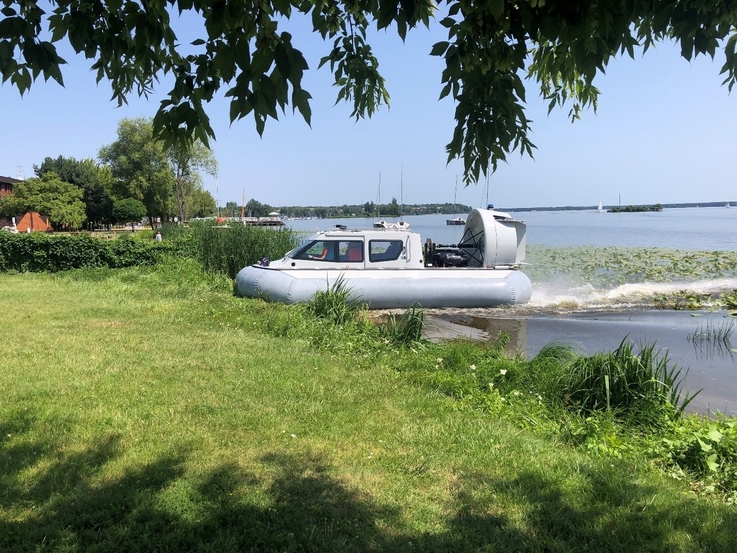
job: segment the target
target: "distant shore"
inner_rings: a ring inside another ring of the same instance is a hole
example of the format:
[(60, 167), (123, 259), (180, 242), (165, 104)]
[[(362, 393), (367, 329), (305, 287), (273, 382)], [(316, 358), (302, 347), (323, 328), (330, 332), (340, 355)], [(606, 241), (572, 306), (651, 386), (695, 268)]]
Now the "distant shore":
[[(544, 211), (569, 211), (592, 210), (597, 210), (597, 205), (586, 206), (534, 207), (508, 208), (500, 207), (500, 211), (517, 212)], [(658, 204), (664, 209), (691, 208), (706, 207), (726, 207), (727, 205), (736, 204), (736, 201), (720, 201), (718, 202), (682, 203), (662, 203)], [(602, 205), (603, 209), (606, 210), (622, 207), (613, 205)], [(632, 207), (651, 207), (653, 204), (637, 204)]]

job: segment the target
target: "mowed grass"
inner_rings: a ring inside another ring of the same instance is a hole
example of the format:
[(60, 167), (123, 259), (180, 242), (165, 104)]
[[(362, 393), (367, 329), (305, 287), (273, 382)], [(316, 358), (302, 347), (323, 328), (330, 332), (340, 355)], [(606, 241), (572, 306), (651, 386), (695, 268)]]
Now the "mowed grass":
[(0, 308), (5, 315), (0, 362), (0, 551), (737, 551), (737, 517), (733, 506), (691, 494), (687, 486), (642, 463), (588, 455), (549, 436), (415, 384), (393, 365), (391, 351), (355, 354), (349, 336), (342, 343), (339, 330), (325, 343), (293, 328), (304, 323), (303, 313), (293, 308), (234, 297), (229, 279), (203, 276), (192, 261), (171, 261), (161, 268), (85, 271), (56, 275), (0, 274)]

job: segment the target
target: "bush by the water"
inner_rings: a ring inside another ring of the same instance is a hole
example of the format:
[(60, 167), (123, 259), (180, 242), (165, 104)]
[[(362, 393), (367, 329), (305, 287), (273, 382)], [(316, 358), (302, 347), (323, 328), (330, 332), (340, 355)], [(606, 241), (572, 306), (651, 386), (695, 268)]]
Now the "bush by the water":
[(87, 235), (49, 235), (42, 233), (17, 234), (2, 232), (0, 236), (0, 271), (39, 272), (55, 272), (80, 268), (101, 267), (118, 268), (143, 265), (152, 265), (158, 262), (164, 252), (170, 249), (166, 246), (126, 236), (113, 240), (104, 240)]

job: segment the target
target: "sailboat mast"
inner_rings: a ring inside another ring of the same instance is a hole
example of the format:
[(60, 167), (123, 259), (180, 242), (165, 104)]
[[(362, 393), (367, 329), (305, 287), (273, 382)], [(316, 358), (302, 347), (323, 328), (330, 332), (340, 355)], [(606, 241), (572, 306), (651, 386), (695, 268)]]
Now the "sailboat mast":
[(400, 221), (402, 220), (403, 214), (403, 166), (401, 166), (400, 175)]
[(381, 171), (379, 171), (378, 188), (377, 196), (376, 213), (377, 219), (381, 218), (380, 217), (380, 195), (381, 175)]
[(457, 186), (458, 176), (456, 175), (455, 185), (454, 200), (454, 216), (457, 216)]

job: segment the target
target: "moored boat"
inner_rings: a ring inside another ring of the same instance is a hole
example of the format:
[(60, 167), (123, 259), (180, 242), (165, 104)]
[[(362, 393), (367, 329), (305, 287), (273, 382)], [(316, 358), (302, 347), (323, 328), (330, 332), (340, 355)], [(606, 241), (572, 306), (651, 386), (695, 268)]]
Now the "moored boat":
[(375, 309), (408, 307), (416, 303), (424, 307), (490, 307), (528, 302), (531, 295), (531, 281), (519, 268), (525, 257), (526, 225), (505, 213), (492, 210), (473, 210), (468, 216), (462, 240), (454, 245), (436, 245), (429, 239), (423, 244), (420, 235), (407, 228), (350, 229), (338, 227), (314, 234), (279, 260), (243, 268), (235, 278), (239, 294), (248, 297), (266, 297), (270, 300), (288, 303), (308, 302), (318, 290), (326, 290), (341, 278), (356, 299)]

